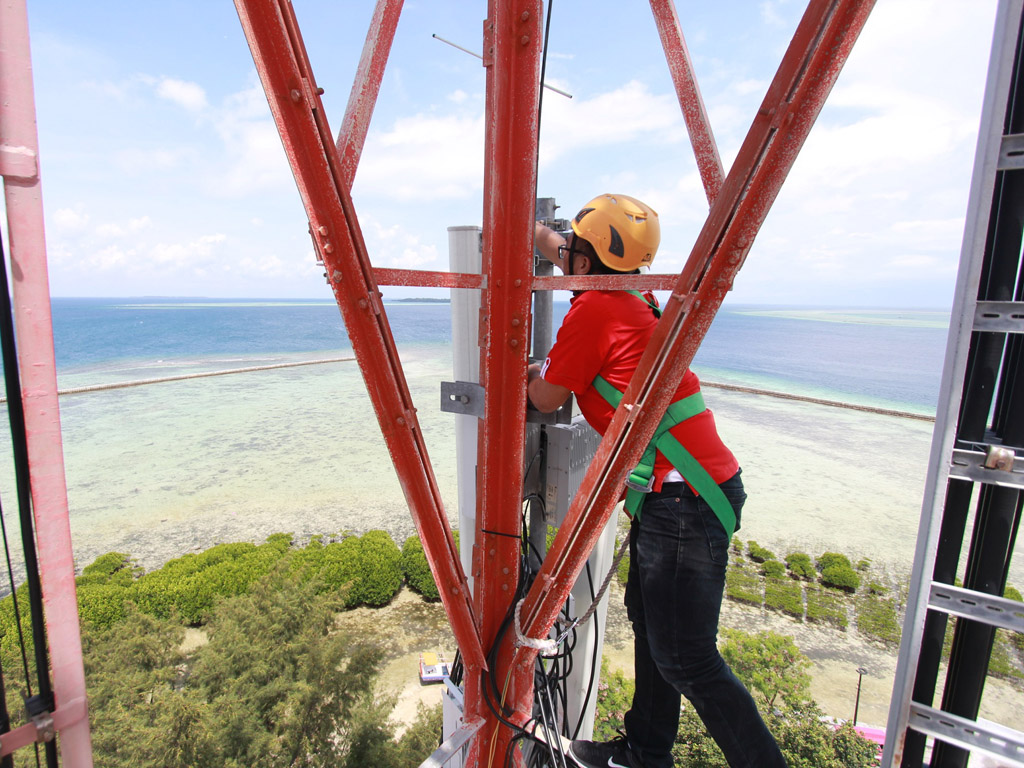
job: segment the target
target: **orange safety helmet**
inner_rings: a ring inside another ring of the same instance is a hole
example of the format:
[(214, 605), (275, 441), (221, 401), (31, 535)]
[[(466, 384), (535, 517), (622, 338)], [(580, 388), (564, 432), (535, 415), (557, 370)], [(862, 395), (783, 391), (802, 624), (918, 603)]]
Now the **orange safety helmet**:
[(649, 206), (635, 198), (624, 195), (604, 194), (593, 199), (578, 212), (571, 223), (572, 230), (579, 237), (586, 240), (593, 246), (598, 257), (605, 266), (619, 272), (629, 272), (652, 263), (660, 242), (660, 226), (657, 213)]

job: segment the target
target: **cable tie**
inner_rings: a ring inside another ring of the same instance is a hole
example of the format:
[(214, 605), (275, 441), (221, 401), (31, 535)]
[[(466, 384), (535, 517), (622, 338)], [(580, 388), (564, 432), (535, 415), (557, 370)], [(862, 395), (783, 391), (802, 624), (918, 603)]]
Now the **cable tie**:
[(527, 647), (538, 650), (544, 656), (556, 655), (558, 646), (555, 641), (549, 638), (537, 639), (528, 637), (523, 634), (521, 627), (520, 611), (525, 598), (517, 602), (514, 612), (514, 627), (516, 635), (516, 647)]
[(485, 529), (481, 529), (481, 533), (497, 536), (510, 538), (518, 540), (520, 539), (520, 535)]

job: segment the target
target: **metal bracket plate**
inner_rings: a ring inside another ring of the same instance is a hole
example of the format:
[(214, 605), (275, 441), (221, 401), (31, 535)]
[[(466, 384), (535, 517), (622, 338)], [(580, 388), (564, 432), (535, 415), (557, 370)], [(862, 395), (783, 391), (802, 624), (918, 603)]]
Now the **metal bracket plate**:
[(996, 723), (981, 723), (961, 717), (915, 702), (911, 702), (908, 725), (918, 731), (969, 750), (981, 750), (1010, 760), (1016, 765), (1024, 765), (1024, 734)]
[(45, 711), (31, 716), (31, 721), (37, 731), (37, 741), (42, 742), (51, 742), (56, 736), (56, 731), (54, 721), (50, 712)]
[(1011, 170), (1024, 168), (1024, 134), (1011, 134), (1002, 136), (997, 168), (1000, 170)]
[(22, 146), (12, 146), (5, 144), (0, 144), (0, 177), (29, 181), (38, 178), (38, 159), (36, 153), (32, 149)]
[(940, 611), (1013, 631), (1024, 633), (1024, 604), (1010, 599), (990, 595), (951, 585), (933, 582), (930, 591), (928, 607)]
[(1002, 301), (978, 301), (976, 305), (973, 330), (978, 331), (1017, 333), (1024, 333), (1024, 302)]
[(484, 417), (484, 389), (480, 384), (469, 382), (447, 382), (441, 381), (441, 411), (446, 412), (476, 416), (480, 418)]
[(1024, 489), (1024, 459), (1016, 458), (1009, 467), (993, 468), (985, 467), (989, 456), (984, 452), (955, 449), (949, 467), (949, 476), (953, 478), (962, 479), (1020, 489)]

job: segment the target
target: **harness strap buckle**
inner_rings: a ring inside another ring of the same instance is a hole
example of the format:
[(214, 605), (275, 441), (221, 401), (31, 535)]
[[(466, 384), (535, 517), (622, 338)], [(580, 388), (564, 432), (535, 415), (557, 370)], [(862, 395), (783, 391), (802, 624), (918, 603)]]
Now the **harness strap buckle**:
[(634, 472), (629, 475), (625, 482), (626, 486), (630, 489), (637, 492), (646, 494), (652, 492), (653, 488), (654, 480), (653, 474), (644, 479), (644, 477)]

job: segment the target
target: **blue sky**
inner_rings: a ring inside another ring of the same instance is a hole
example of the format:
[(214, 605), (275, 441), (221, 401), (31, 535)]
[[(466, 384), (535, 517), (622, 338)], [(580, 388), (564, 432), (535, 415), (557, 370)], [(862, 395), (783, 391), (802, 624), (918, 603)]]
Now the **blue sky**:
[[(189, 0), (143, 3), (28, 0), (52, 295), (58, 296), (172, 296), (330, 298), (316, 265), (301, 205), (232, 3)], [(993, 25), (995, 0), (880, 0), (735, 284), (732, 302), (824, 305), (949, 307), (956, 273)], [(707, 214), (707, 205), (648, 4), (555, 0), (547, 68), (547, 81), (573, 94), (572, 100), (544, 92), (538, 194), (557, 199), (565, 216), (602, 191), (630, 194), (649, 202), (661, 215), (663, 239), (655, 271), (679, 271)], [(479, 60), (431, 38), (434, 33), (479, 52), (486, 2), (407, 0), (352, 193), (373, 264), (414, 269), (447, 269), (447, 226), (480, 224), (482, 207), (484, 71)], [(680, 19), (726, 169), (730, 165), (805, 7), (803, 0), (722, 0), (711, 3), (678, 3)], [(293, 0), (333, 131), (340, 124), (374, 4), (371, 0)], [(430, 294), (424, 289), (384, 288), (388, 297)]]

